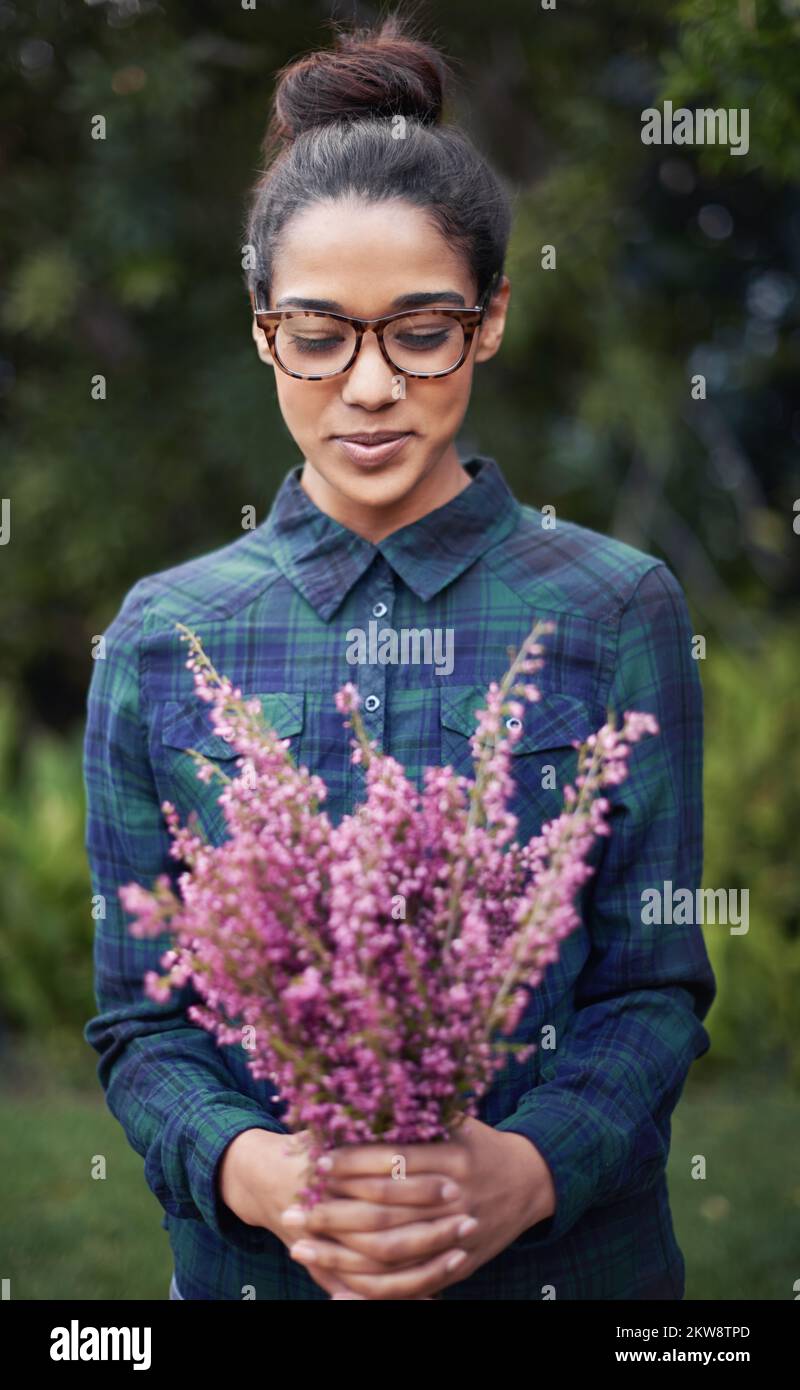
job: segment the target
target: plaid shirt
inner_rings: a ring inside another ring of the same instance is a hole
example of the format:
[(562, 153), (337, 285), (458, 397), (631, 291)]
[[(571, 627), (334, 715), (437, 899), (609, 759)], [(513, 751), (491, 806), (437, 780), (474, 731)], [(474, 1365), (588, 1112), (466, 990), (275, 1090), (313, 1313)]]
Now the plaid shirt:
[[(84, 762), (88, 809), (86, 843), (98, 913), (95, 944), (96, 1012), (84, 1035), (99, 1054), (98, 1075), (109, 1105), (144, 1164), (145, 1179), (163, 1207), (180, 1291), (187, 1299), (240, 1299), (247, 1285), (262, 1299), (327, 1298), (274, 1233), (244, 1223), (222, 1203), (217, 1187), (219, 1162), (228, 1143), (247, 1127), (286, 1132), (271, 1083), (253, 1080), (242, 1047), (223, 1047), (184, 1017), (191, 987), (165, 1005), (147, 1000), (141, 983), (169, 942), (136, 940), (118, 901), (118, 886), (134, 878), (149, 888), (159, 873), (178, 874), (159, 805), (168, 798), (184, 818), (193, 806), (215, 844), (226, 834), (216, 786), (200, 782), (186, 748), (196, 747), (231, 771), (235, 751), (211, 731), (207, 707), (196, 699), (176, 619), (198, 632), (215, 666), (262, 705), (298, 760), (325, 778), (334, 819), (353, 808), (364, 788), (332, 697), (344, 680), (355, 680), (364, 699), (368, 729), (416, 780), (429, 763), (469, 773), (474, 711), (538, 616), (556, 622), (537, 681), (543, 699), (528, 707), (513, 762), (520, 837), (528, 838), (561, 809), (563, 784), (575, 776), (574, 738), (583, 739), (613, 710), (651, 711), (662, 731), (634, 746), (628, 781), (612, 789), (612, 837), (594, 845), (595, 874), (581, 892), (582, 924), (563, 943), (513, 1037), (540, 1044), (524, 1066), (510, 1060), (480, 1104), (481, 1121), (529, 1137), (551, 1167), (557, 1210), (441, 1297), (463, 1299), (606, 1299), (682, 1297), (685, 1265), (673, 1232), (665, 1176), (671, 1116), (691, 1065), (711, 1044), (703, 1024), (717, 987), (698, 925), (643, 925), (642, 892), (699, 888), (702, 868), (702, 693), (684, 592), (664, 562), (584, 527), (547, 517), (515, 500), (495, 460), (476, 455), (465, 462), (472, 484), (442, 507), (373, 545), (318, 510), (299, 485), (299, 467), (285, 477), (266, 521), (230, 544), (135, 583), (105, 634), (105, 658), (96, 660), (89, 690)], [(352, 665), (353, 628), (372, 630), (452, 630), (452, 671), (420, 643), (404, 663), (381, 663), (367, 645), (365, 665)]]

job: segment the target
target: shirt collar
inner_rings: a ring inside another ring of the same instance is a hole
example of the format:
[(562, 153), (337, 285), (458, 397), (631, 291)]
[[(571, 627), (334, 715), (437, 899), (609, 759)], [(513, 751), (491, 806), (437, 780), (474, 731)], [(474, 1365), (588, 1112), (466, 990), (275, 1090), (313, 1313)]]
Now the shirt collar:
[(320, 510), (300, 485), (301, 464), (284, 477), (268, 517), (253, 535), (269, 547), (269, 552), (282, 572), (326, 622), (332, 617), (348, 593), (380, 553), (403, 581), (420, 599), (427, 601), (456, 578), (489, 549), (510, 534), (519, 522), (520, 505), (514, 498), (496, 461), (480, 454), (461, 461), (474, 481), (447, 503), (373, 545)]

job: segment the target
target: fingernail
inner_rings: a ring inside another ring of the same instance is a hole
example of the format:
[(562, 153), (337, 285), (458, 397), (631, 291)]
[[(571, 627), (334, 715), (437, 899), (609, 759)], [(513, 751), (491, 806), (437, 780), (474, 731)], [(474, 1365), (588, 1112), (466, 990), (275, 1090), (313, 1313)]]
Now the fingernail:
[(457, 1234), (460, 1236), (466, 1236), (476, 1229), (478, 1222), (474, 1217), (468, 1216), (461, 1222), (457, 1228)]
[(317, 1165), (318, 1169), (325, 1171), (330, 1171), (333, 1166), (333, 1159), (329, 1156), (323, 1156), (318, 1160)]
[(455, 1251), (446, 1262), (445, 1269), (449, 1272), (453, 1270), (461, 1264), (467, 1257), (465, 1251)]
[(451, 1181), (447, 1181), (442, 1186), (441, 1191), (441, 1195), (444, 1200), (450, 1200), (454, 1199), (460, 1195), (460, 1189), (456, 1184)]
[(295, 1207), (291, 1207), (282, 1212), (282, 1218), (285, 1224), (290, 1225), (304, 1225), (306, 1220), (306, 1214), (301, 1208)]
[(290, 1255), (295, 1258), (315, 1261), (317, 1254), (315, 1247), (307, 1241), (299, 1241), (290, 1248)]

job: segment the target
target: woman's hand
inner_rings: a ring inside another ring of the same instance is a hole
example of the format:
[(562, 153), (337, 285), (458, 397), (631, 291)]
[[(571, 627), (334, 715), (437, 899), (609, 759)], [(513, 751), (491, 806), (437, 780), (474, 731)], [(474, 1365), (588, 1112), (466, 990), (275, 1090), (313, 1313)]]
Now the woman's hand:
[(238, 1134), (226, 1148), (220, 1164), (218, 1176), (218, 1191), (225, 1205), (246, 1224), (270, 1230), (286, 1243), (292, 1240), (292, 1232), (283, 1229), (282, 1211), (291, 1204), (306, 1181), (308, 1166), (305, 1130), (291, 1136), (253, 1127)]
[[(225, 1205), (246, 1224), (269, 1230), (280, 1238), (288, 1248), (298, 1240), (297, 1226), (284, 1224), (283, 1214), (295, 1201), (308, 1176), (308, 1161), (305, 1145), (307, 1130), (290, 1136), (254, 1128), (238, 1134), (224, 1152), (218, 1175), (218, 1190)], [(307, 1262), (308, 1271), (318, 1284), (333, 1297), (357, 1298), (333, 1271)], [(370, 1214), (366, 1209), (369, 1204), (348, 1202), (349, 1208), (359, 1208), (366, 1229), (370, 1229)]]
[[(289, 1251), (319, 1281), (330, 1275), (345, 1287), (332, 1292), (333, 1298), (414, 1299), (430, 1297), (443, 1288), (463, 1279), (510, 1244), (522, 1232), (555, 1212), (556, 1196), (550, 1172), (538, 1149), (524, 1136), (498, 1130), (469, 1118), (449, 1141), (434, 1144), (345, 1146), (330, 1153), (329, 1197), (309, 1211), (283, 1212), (283, 1229), (297, 1232)], [(455, 1188), (445, 1196), (447, 1182)]]
[[(282, 1212), (294, 1202), (308, 1175), (308, 1159), (305, 1144), (306, 1130), (290, 1136), (255, 1128), (241, 1132), (231, 1141), (224, 1153), (219, 1169), (218, 1190), (225, 1205), (246, 1224), (270, 1230), (288, 1246), (296, 1240), (295, 1228), (284, 1228)], [(350, 1297), (348, 1289), (332, 1271), (309, 1270), (322, 1288), (332, 1296), (339, 1294)]]

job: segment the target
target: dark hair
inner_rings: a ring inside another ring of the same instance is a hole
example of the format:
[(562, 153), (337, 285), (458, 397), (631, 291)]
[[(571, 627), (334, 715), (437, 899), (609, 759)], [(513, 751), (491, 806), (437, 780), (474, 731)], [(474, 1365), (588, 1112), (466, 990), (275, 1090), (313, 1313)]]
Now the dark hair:
[(375, 29), (361, 28), (337, 32), (335, 48), (314, 52), (287, 65), (278, 74), (272, 114), (263, 145), (267, 165), (252, 188), (245, 226), (245, 242), (253, 248), (255, 264), (246, 271), (247, 287), (254, 292), (258, 284), (268, 305), (274, 255), (284, 226), (297, 211), (316, 201), (355, 195), (373, 203), (398, 197), (425, 209), (447, 240), (462, 250), (476, 279), (478, 299), (503, 267), (511, 221), (510, 201), (497, 176), (463, 133), (451, 125), (440, 125), (448, 67), (438, 49), (410, 35), (395, 15)]

